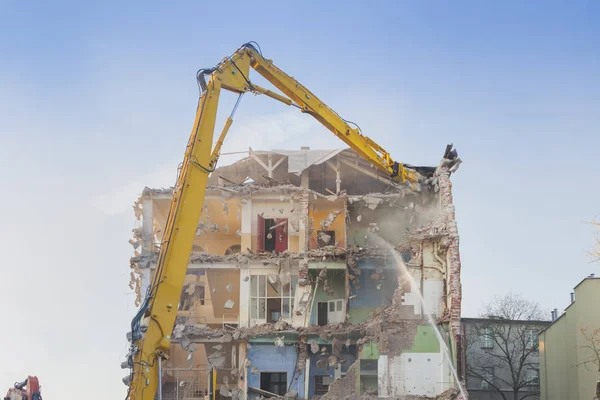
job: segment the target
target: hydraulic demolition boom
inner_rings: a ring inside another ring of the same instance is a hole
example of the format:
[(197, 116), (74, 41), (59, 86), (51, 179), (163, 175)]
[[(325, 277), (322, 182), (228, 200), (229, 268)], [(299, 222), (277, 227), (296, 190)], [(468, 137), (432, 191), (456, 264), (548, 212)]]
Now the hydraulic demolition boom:
[[(178, 307), (178, 303), (183, 286), (197, 225), (199, 220), (209, 175), (215, 169), (225, 137), (233, 122), (233, 117), (242, 95), (248, 92), (265, 95), (312, 116), (363, 157), (394, 180), (402, 182), (415, 183), (419, 179), (416, 172), (393, 160), (387, 151), (367, 137), (362, 135), (358, 127), (342, 118), (300, 83), (263, 57), (259, 46), (250, 43), (244, 45), (215, 67), (198, 71), (197, 78), (201, 92), (195, 120), (178, 176), (166, 225), (155, 272), (142, 305), (132, 321), (130, 334), (131, 348), (124, 366), (130, 369), (130, 375), (123, 380), (129, 385), (127, 400), (154, 400), (157, 389), (161, 386), (159, 376), (163, 361), (167, 358)], [(213, 139), (219, 97), (222, 89), (240, 94), (234, 109), (228, 118), (214, 146)], [(283, 93), (282, 95), (256, 85), (250, 79), (251, 68), (256, 71)]]

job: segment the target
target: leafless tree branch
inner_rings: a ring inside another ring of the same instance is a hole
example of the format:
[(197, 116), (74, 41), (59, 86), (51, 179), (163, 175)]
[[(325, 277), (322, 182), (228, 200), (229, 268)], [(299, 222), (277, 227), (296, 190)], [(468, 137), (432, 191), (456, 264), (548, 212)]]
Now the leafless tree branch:
[[(537, 359), (538, 349), (537, 333), (546, 319), (545, 314), (537, 303), (528, 301), (513, 293), (495, 298), (485, 305), (481, 318), (484, 320), (472, 325), (466, 332), (467, 370), (468, 375), (487, 382), (488, 386), (500, 395), (503, 399), (507, 399), (506, 394), (512, 392), (512, 400), (520, 400), (539, 394), (539, 368)], [(483, 343), (492, 344), (492, 348), (483, 347)], [(489, 368), (493, 368), (493, 377), (489, 376)], [(534, 371), (534, 375), (530, 375), (529, 371)]]

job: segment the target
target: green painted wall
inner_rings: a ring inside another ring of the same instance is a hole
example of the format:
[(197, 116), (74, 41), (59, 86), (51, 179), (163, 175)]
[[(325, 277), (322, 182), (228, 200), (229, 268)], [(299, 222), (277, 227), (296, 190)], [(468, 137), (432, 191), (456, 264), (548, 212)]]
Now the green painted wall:
[(410, 353), (440, 353), (440, 344), (437, 338), (433, 327), (429, 326), (418, 326), (413, 346), (405, 352)]
[(377, 343), (371, 343), (363, 345), (360, 356), (360, 359), (364, 359), (377, 360), (379, 357), (379, 353)]
[[(329, 296), (326, 292), (323, 291), (323, 287), (320, 283), (315, 296), (314, 304), (311, 312), (310, 321), (310, 325), (316, 325), (318, 320), (317, 317), (318, 303), (338, 299), (346, 299), (345, 274), (345, 270), (327, 270), (327, 278), (328, 284), (333, 291), (333, 295)], [(314, 274), (312, 270), (310, 274)], [(312, 277), (316, 277), (315, 273)], [(314, 284), (313, 289), (314, 291)]]
[(373, 307), (351, 307), (349, 311), (349, 322), (353, 324), (357, 324), (366, 321), (370, 319), (370, 314), (377, 308)]

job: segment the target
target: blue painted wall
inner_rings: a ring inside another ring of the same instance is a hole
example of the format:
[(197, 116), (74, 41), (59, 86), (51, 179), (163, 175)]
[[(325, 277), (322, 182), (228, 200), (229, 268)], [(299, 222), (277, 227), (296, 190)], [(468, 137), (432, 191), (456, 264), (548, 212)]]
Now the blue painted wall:
[[(361, 260), (359, 263), (360, 275), (350, 282), (350, 292), (351, 298), (349, 302), (350, 323), (359, 323), (368, 319), (370, 313), (380, 306), (391, 305), (391, 301), (395, 290), (398, 286), (397, 278), (399, 274), (395, 264), (389, 263), (383, 267), (383, 274), (385, 278), (381, 284), (381, 288), (377, 288), (379, 282), (370, 278), (371, 274), (376, 272), (377, 265), (374, 260)], [(359, 282), (360, 288), (356, 288), (355, 281)]]
[[(331, 355), (332, 347), (331, 345), (324, 344), (320, 344), (320, 347), (327, 347), (327, 355), (311, 354), (310, 360), (309, 381), (309, 389), (308, 398), (312, 400), (315, 390), (315, 384), (314, 380), (315, 375), (329, 375), (332, 383), (334, 379), (334, 368), (329, 368), (325, 369), (317, 367), (317, 361), (322, 358), (327, 359)], [(351, 348), (343, 347), (342, 358), (347, 361), (341, 365), (341, 370), (344, 374), (348, 369), (357, 359), (357, 348), (354, 344), (349, 347)], [(318, 340), (319, 344), (323, 341)]]
[[(304, 398), (304, 371), (300, 374), (294, 375), (296, 365), (297, 355), (296, 342), (292, 343), (288, 343), (283, 347), (278, 347), (273, 344), (257, 343), (250, 342), (251, 347), (248, 351), (247, 357), (252, 363), (247, 372), (248, 382), (248, 386), (260, 388), (260, 374), (251, 374), (252, 367), (256, 367), (262, 372), (287, 372), (288, 388), (292, 381), (291, 390), (297, 390), (300, 398)], [(251, 398), (252, 393), (249, 393), (249, 398)]]

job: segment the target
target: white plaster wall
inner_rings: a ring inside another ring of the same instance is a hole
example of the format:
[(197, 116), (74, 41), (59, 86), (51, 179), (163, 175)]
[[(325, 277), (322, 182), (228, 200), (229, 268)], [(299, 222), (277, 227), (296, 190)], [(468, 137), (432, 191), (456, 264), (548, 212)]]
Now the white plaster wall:
[(241, 222), (241, 232), (243, 233), (252, 234), (252, 200), (250, 199), (242, 199)]
[(378, 362), (378, 389), (380, 398), (386, 398), (410, 395), (429, 396), (431, 397), (439, 395), (448, 386), (447, 377), (445, 378), (447, 368), (444, 367), (444, 358), (442, 353), (404, 353), (399, 356), (389, 358), (387, 355), (381, 355)]
[(141, 285), (141, 290), (142, 300), (146, 294), (147, 290), (150, 285), (151, 281), (151, 274), (153, 270), (154, 269), (147, 268), (143, 269), (140, 269)]
[(250, 287), (250, 270), (247, 265), (243, 265), (245, 266), (240, 266), (240, 305), (239, 310), (240, 322), (240, 327), (249, 327), (249, 309)]
[(438, 280), (428, 279), (423, 281), (423, 295), (425, 302), (426, 312), (439, 317), (443, 311), (443, 280)]
[(402, 304), (407, 305), (414, 305), (414, 315), (420, 315), (421, 313), (420, 287), (420, 279), (421, 275), (420, 270), (409, 268), (410, 271), (414, 279), (414, 283), (409, 281), (411, 288), (410, 293), (404, 293), (402, 297)]

